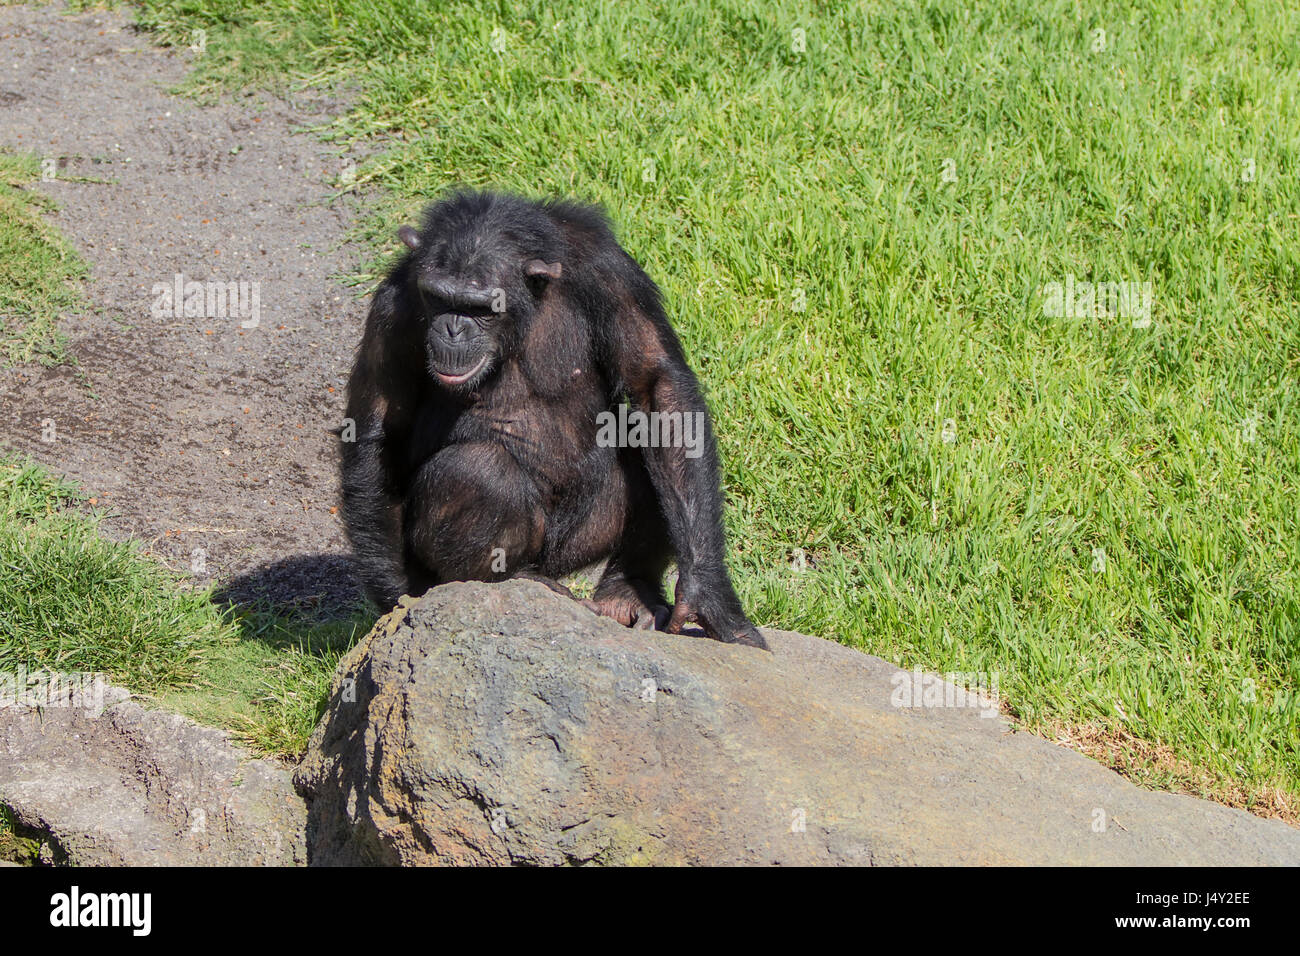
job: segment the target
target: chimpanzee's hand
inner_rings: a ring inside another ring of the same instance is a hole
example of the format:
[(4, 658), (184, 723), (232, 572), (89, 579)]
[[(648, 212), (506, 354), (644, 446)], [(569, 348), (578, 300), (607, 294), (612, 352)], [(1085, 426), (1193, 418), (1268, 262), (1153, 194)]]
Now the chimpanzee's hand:
[(666, 630), (677, 635), (688, 621), (698, 622), (709, 638), (726, 643), (736, 643), (771, 651), (758, 629), (746, 618), (738, 598), (724, 574), (719, 581), (712, 582), (711, 586), (701, 587), (697, 576), (679, 576), (675, 591), (675, 603)]

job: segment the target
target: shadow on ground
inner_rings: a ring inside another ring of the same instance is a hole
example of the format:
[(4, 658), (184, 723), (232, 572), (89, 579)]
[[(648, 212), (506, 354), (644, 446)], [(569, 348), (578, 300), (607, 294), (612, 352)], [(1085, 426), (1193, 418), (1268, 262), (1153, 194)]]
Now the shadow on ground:
[(355, 579), (352, 562), (345, 555), (333, 554), (299, 555), (265, 563), (230, 580), (212, 593), (212, 603), (227, 610), (238, 624), (244, 641), (258, 641), (274, 648), (295, 647), (310, 655), (335, 655), (345, 652), (381, 615), (364, 597)]
[(213, 604), (233, 605), (236, 611), (268, 612), (314, 624), (353, 618), (361, 610), (370, 610), (357, 583), (352, 562), (347, 556), (338, 554), (308, 554), (289, 557), (265, 563), (235, 577), (217, 588), (212, 595)]

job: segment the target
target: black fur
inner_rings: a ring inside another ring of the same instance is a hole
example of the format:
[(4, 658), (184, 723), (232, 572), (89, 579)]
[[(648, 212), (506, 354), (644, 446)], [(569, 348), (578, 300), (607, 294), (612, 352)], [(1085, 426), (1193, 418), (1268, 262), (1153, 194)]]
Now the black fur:
[[(627, 624), (678, 629), (688, 620), (698, 621), (711, 638), (766, 646), (745, 615), (727, 573), (716, 443), (700, 389), (661, 306), (658, 288), (618, 243), (599, 209), (565, 202), (539, 203), (503, 194), (463, 192), (429, 206), (418, 231), (405, 227), (400, 234), (410, 248), (375, 293), (349, 386), (347, 416), (355, 422), (356, 442), (342, 442), (343, 514), (367, 593), (385, 609), (401, 596), (450, 580), (497, 580), (517, 575), (552, 580), (608, 556), (608, 567), (588, 605)], [(597, 445), (597, 415), (626, 402), (643, 412), (703, 412), (702, 455), (689, 457), (684, 447), (608, 448)], [(675, 555), (680, 579), (671, 612), (662, 591), (663, 573)]]

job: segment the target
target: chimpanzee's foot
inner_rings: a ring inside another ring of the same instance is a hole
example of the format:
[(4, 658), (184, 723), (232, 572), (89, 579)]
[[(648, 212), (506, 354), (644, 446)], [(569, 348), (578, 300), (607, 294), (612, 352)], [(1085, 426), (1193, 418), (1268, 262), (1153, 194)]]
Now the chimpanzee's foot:
[(514, 579), (532, 580), (542, 584), (555, 593), (579, 602), (599, 615), (611, 618), (626, 626), (638, 629), (662, 629), (669, 621), (671, 610), (665, 603), (651, 607), (642, 602), (633, 588), (608, 589), (586, 600), (579, 600), (569, 588), (550, 577), (534, 572), (520, 571), (513, 575)]
[(662, 630), (667, 624), (672, 610), (665, 605), (648, 606), (635, 597), (608, 596), (603, 598), (582, 600), (583, 605), (601, 616), (608, 617), (626, 626), (640, 630)]
[(598, 585), (592, 598), (581, 602), (597, 614), (610, 618), (626, 626), (641, 630), (663, 629), (670, 619), (671, 609), (661, 591), (653, 585), (645, 581), (624, 577), (621, 573), (607, 571)]

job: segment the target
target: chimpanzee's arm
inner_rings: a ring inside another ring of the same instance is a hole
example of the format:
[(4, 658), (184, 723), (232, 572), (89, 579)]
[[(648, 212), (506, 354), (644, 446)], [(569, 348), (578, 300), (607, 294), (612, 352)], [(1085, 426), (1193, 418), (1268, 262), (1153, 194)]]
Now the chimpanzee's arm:
[(392, 433), (400, 429), (405, 418), (404, 401), (396, 395), (404, 378), (394, 360), (394, 349), (402, 347), (396, 329), (400, 292), (387, 282), (375, 294), (348, 387), (347, 416), (355, 432), (350, 442), (347, 421), (341, 436), (341, 483), (345, 526), (366, 592), (382, 610), (389, 610), (410, 586), (404, 566), (401, 491), (392, 486), (393, 454), (404, 450), (393, 446), (403, 437)]
[(718, 455), (711, 420), (696, 377), (687, 364), (679, 342), (660, 306), (658, 289), (629, 257), (616, 286), (614, 329), (608, 344), (616, 377), (634, 406), (644, 412), (695, 414), (703, 425), (700, 445), (690, 452), (680, 441), (669, 447), (649, 447), (642, 450), (676, 553), (679, 573), (673, 612), (667, 629), (676, 634), (687, 621), (698, 621), (711, 638), (767, 649), (765, 641), (745, 614), (727, 571)]

